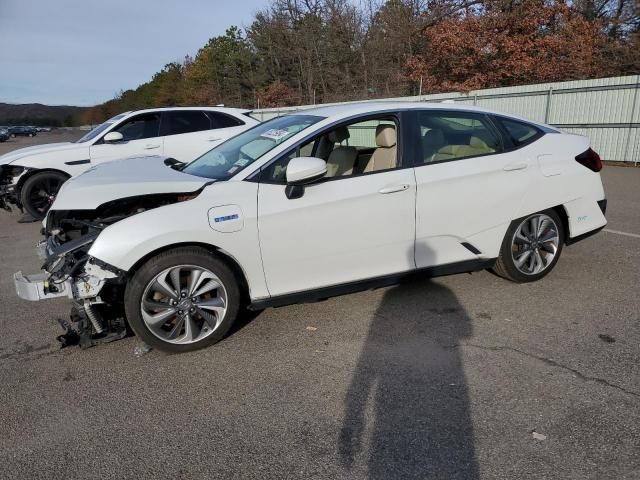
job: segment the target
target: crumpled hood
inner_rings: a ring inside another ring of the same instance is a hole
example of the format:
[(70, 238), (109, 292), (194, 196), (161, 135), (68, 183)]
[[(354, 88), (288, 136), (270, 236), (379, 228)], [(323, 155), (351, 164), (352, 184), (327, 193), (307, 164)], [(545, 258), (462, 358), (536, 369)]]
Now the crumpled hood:
[(22, 148), (8, 153), (4, 155), (0, 156), (0, 165), (9, 164), (14, 162), (22, 158), (30, 156), (34, 154), (50, 153), (73, 150), (83, 150), (87, 148), (86, 144), (81, 144), (69, 142), (64, 142), (60, 143), (54, 143), (34, 146)]
[(169, 167), (163, 163), (169, 157), (163, 156), (146, 156), (129, 158), (105, 163), (94, 167), (64, 183), (51, 208), (55, 210), (67, 210), (94, 209), (107, 202), (119, 199), (142, 195), (166, 193), (187, 193), (196, 191), (214, 180), (183, 173)]

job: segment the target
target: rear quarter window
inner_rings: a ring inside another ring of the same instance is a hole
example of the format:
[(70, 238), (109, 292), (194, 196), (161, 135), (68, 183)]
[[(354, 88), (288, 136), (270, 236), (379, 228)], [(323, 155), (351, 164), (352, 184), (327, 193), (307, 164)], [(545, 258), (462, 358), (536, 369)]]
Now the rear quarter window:
[(502, 117), (496, 117), (497, 122), (501, 125), (515, 147), (518, 148), (533, 142), (543, 135), (542, 131), (536, 127), (528, 123)]

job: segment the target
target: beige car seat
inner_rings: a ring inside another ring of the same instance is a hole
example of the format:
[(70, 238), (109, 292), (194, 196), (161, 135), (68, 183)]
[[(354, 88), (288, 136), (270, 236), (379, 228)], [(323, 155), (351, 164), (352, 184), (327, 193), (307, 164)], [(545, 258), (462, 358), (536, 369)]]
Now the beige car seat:
[[(326, 177), (330, 177), (352, 175), (358, 153), (356, 147), (344, 146), (341, 145), (334, 148), (331, 152), (327, 160), (327, 170)], [(340, 127), (331, 132), (327, 135), (329, 142), (333, 145), (341, 143), (350, 137), (349, 130), (345, 127)]]
[(423, 159), (424, 163), (428, 163), (434, 161), (434, 156), (440, 149), (446, 145), (446, 141), (444, 135), (442, 131), (438, 129), (430, 129), (423, 135), (422, 140)]
[(397, 164), (397, 138), (395, 125), (383, 124), (376, 127), (376, 143), (377, 147), (364, 169), (364, 173), (395, 168)]
[(468, 145), (449, 145), (442, 148), (433, 156), (433, 161), (438, 161), (466, 157), (481, 155), (495, 152), (495, 150), (487, 145), (484, 141), (477, 137), (471, 136)]

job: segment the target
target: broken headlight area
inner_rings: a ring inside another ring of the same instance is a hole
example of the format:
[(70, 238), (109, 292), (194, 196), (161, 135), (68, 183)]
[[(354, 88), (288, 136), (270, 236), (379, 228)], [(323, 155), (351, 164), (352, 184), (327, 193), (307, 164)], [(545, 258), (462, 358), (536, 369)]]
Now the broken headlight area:
[(195, 192), (145, 195), (120, 199), (108, 202), (93, 210), (50, 210), (48, 214), (44, 233), (47, 238), (53, 236), (59, 244), (62, 244), (95, 231), (99, 231), (112, 224), (129, 217), (149, 210), (179, 202), (190, 200), (198, 196), (202, 189)]

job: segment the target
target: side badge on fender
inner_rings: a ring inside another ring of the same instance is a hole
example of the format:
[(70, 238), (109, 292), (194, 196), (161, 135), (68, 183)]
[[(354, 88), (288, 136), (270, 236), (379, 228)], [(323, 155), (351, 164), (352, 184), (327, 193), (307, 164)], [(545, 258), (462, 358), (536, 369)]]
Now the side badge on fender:
[(224, 233), (230, 233), (240, 231), (243, 227), (243, 217), (241, 209), (238, 205), (224, 205), (211, 208), (208, 213), (209, 223), (213, 230)]

